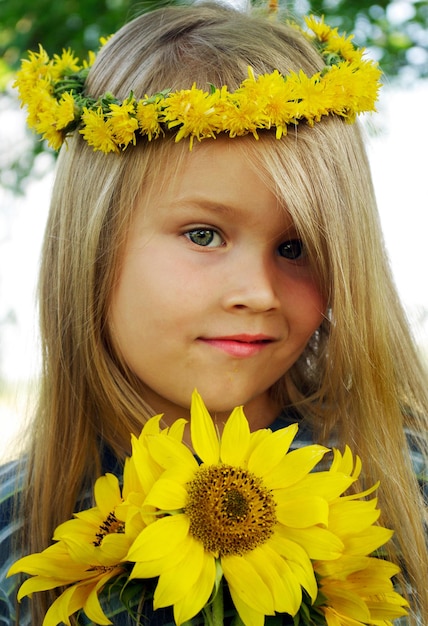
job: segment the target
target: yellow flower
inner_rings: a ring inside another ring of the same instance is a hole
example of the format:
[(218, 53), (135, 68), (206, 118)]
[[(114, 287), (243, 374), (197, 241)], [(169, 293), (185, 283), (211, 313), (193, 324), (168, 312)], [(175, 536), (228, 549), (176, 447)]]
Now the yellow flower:
[[(343, 540), (344, 548), (342, 555), (334, 561), (318, 561), (313, 564), (320, 581), (320, 590), (325, 599), (325, 605), (320, 608), (325, 616), (328, 626), (363, 626), (367, 624), (377, 624), (381, 626), (392, 626), (392, 620), (407, 614), (406, 608), (407, 602), (394, 590), (391, 578), (401, 570), (395, 564), (369, 555), (386, 543), (393, 534), (391, 530), (375, 525), (380, 515), (376, 498), (364, 499), (378, 488), (378, 483), (365, 492), (338, 498), (330, 504), (329, 519), (329, 529)], [(336, 449), (330, 470), (348, 473), (357, 479), (361, 470), (361, 463), (357, 456), (355, 464), (350, 450), (347, 446), (343, 456)]]
[(65, 75), (72, 73), (77, 73), (81, 68), (78, 58), (74, 56), (70, 49), (66, 50), (63, 50), (62, 54), (60, 55), (55, 54), (53, 58), (52, 71), (52, 76), (55, 81), (61, 78)]
[(304, 16), (304, 20), (307, 26), (315, 35), (319, 41), (324, 42), (328, 41), (331, 36), (337, 34), (337, 29), (332, 29), (329, 25), (325, 24), (323, 16), (320, 20), (316, 19), (314, 15)]
[(149, 141), (158, 137), (162, 131), (159, 121), (160, 104), (158, 99), (154, 102), (148, 102), (146, 99), (138, 101), (136, 111), (136, 117), (141, 134), (147, 136)]
[[(336, 500), (355, 478), (340, 471), (322, 473), (321, 478), (309, 473), (327, 452), (326, 448), (314, 444), (288, 453), (289, 447), (297, 431), (296, 424), (273, 433), (267, 429), (251, 433), (241, 407), (232, 411), (220, 439), (200, 396), (195, 392), (192, 398), (190, 427), (193, 448), (201, 464), (184, 444), (170, 437), (147, 437), (146, 471), (162, 465), (164, 472), (154, 484), (143, 504), (143, 514), (148, 525), (136, 539), (128, 554), (128, 559), (135, 563), (131, 578), (159, 577), (154, 596), (154, 609), (173, 605), (175, 622), (180, 625), (201, 611), (208, 601), (215, 585), (217, 572), (224, 576), (236, 608), (246, 626), (262, 626), (265, 615), (272, 615), (276, 612), (295, 615), (300, 608), (303, 588), (314, 602), (317, 595), (317, 587), (311, 559), (335, 560), (342, 554), (344, 546), (340, 538), (328, 529), (329, 502)], [(153, 508), (153, 516), (147, 515), (147, 507)]]
[(82, 115), (82, 127), (79, 131), (90, 146), (92, 146), (95, 151), (99, 150), (105, 153), (114, 152), (120, 152), (115, 141), (113, 129), (105, 118), (101, 106), (97, 109), (93, 110), (84, 107)]
[(169, 428), (161, 431), (159, 426), (160, 416), (156, 416), (145, 425), (139, 438), (132, 437), (132, 456), (125, 461), (122, 491), (116, 477), (110, 473), (96, 480), (94, 488), (95, 507), (75, 514), (73, 519), (65, 522), (56, 528), (53, 539), (55, 543), (42, 552), (21, 558), (9, 569), (8, 576), (23, 572), (33, 576), (22, 584), (18, 593), (18, 600), (35, 592), (62, 587), (67, 587), (50, 607), (43, 621), (43, 626), (56, 626), (61, 623), (70, 624), (70, 616), (77, 611), (83, 609), (89, 619), (99, 625), (112, 624), (101, 608), (98, 596), (106, 584), (126, 572), (126, 556), (130, 547), (145, 525), (140, 506), (156, 480), (164, 470), (161, 466), (151, 463), (151, 473), (144, 471), (145, 467), (141, 463), (147, 453), (146, 439), (155, 435), (167, 436), (172, 439), (181, 440), (184, 427), (184, 420), (178, 420)]
[(190, 136), (190, 147), (192, 147), (194, 137), (199, 140), (209, 137), (214, 137), (218, 121), (215, 106), (220, 96), (220, 91), (216, 89), (213, 93), (205, 92), (197, 88), (194, 83), (191, 89), (186, 90), (182, 90), (169, 94), (165, 101), (164, 107), (161, 119), (170, 129), (179, 126), (175, 141), (179, 141), (183, 138)]
[(47, 612), (42, 626), (55, 626), (60, 623), (70, 624), (69, 616), (82, 608), (91, 621), (102, 625), (111, 623), (102, 610), (97, 596), (107, 582), (125, 571), (124, 564), (126, 555), (131, 544), (144, 525), (140, 517), (139, 524), (134, 516), (132, 524), (125, 525), (125, 520), (117, 516), (117, 510), (122, 501), (118, 479), (110, 473), (96, 480), (94, 491), (96, 506), (88, 510), (75, 514), (75, 518), (60, 525), (56, 530), (53, 538), (57, 542), (42, 552), (21, 558), (10, 568), (8, 575), (25, 572), (33, 576), (21, 585), (18, 595), (18, 600), (35, 592), (66, 586), (68, 587), (53, 603)]
[(116, 144), (120, 146), (124, 149), (131, 143), (135, 145), (136, 141), (135, 132), (138, 128), (138, 122), (135, 116), (135, 99), (129, 99), (121, 104), (110, 104), (107, 124), (111, 130), (112, 135)]
[(320, 585), (321, 592), (325, 598), (326, 605), (321, 608), (328, 626), (362, 626), (369, 625), (392, 626), (394, 620), (407, 614), (407, 602), (394, 590), (391, 577), (399, 572), (399, 568), (390, 562), (375, 558), (368, 557), (360, 558), (343, 556), (335, 564), (332, 573), (321, 578)]

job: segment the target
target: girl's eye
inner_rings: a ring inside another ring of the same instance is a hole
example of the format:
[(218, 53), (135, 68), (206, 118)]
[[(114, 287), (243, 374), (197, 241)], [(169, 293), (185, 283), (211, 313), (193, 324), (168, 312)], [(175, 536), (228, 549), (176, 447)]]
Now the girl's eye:
[(300, 260), (306, 256), (305, 247), (303, 243), (300, 239), (294, 239), (283, 242), (279, 247), (278, 251), (281, 256), (289, 260)]
[(199, 246), (206, 247), (219, 247), (223, 245), (224, 241), (220, 234), (216, 231), (212, 229), (204, 228), (198, 228), (186, 232), (185, 235), (191, 242)]

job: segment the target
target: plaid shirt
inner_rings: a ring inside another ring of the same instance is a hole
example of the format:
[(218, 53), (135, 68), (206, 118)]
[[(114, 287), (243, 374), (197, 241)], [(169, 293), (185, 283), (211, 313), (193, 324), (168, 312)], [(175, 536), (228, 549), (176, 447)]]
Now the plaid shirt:
[[(13, 514), (13, 508), (16, 494), (22, 490), (23, 474), (23, 469), (17, 460), (0, 467), (0, 626), (11, 626), (16, 623), (16, 604), (15, 600), (19, 582), (17, 575), (6, 579), (6, 574), (13, 562), (19, 558), (19, 554), (13, 549), (14, 540), (22, 523)], [(428, 501), (428, 468), (418, 446), (417, 437), (408, 432), (408, 438), (414, 469), (426, 498)], [(164, 626), (173, 623), (171, 610), (158, 610), (144, 621), (145, 626)], [(132, 624), (127, 613), (118, 605), (117, 612), (110, 606), (109, 616), (116, 626), (128, 626)], [(313, 443), (310, 430), (301, 425), (293, 444), (293, 448), (302, 447)], [(31, 618), (29, 608), (29, 600), (25, 597), (20, 605), (19, 626), (31, 626)], [(291, 412), (281, 415), (271, 426), (271, 430), (277, 430), (297, 421), (295, 414)], [(105, 456), (104, 470), (120, 475), (121, 470), (109, 454)], [(87, 624), (92, 624), (82, 616), (78, 623)], [(407, 619), (396, 621), (397, 626), (407, 624)]]

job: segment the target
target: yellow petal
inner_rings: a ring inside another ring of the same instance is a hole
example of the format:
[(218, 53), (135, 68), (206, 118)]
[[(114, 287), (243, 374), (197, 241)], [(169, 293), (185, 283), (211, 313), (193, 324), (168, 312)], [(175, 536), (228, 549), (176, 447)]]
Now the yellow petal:
[(191, 402), (191, 416), (190, 427), (192, 444), (196, 454), (205, 464), (215, 464), (219, 461), (220, 453), (220, 448), (219, 439), (212, 419), (201, 397), (198, 392), (194, 389)]
[(344, 554), (339, 559), (332, 561), (320, 561), (315, 564), (316, 570), (319, 575), (327, 577), (328, 576), (333, 578), (336, 580), (344, 580), (355, 571), (366, 569), (369, 562), (369, 557), (365, 556), (353, 556)]
[(185, 425), (188, 423), (185, 419), (180, 418), (175, 420), (171, 426), (167, 430), (167, 434), (172, 437), (181, 442), (183, 438)]
[(123, 484), (122, 493), (124, 500), (128, 497), (130, 493), (138, 491), (144, 491), (140, 481), (134, 459), (127, 457), (125, 460), (123, 474)]
[(259, 444), (252, 452), (248, 462), (248, 470), (259, 476), (263, 476), (273, 470), (284, 457), (288, 451), (289, 447), (297, 432), (298, 428), (297, 423), (274, 432), (270, 433), (268, 437), (263, 439)]
[(327, 501), (322, 498), (315, 497), (287, 500), (279, 503), (276, 509), (276, 513), (278, 521), (287, 526), (298, 528), (305, 528), (319, 524), (327, 525), (329, 518), (329, 507)]
[(164, 414), (159, 414), (150, 418), (144, 425), (140, 436), (144, 437), (147, 435), (157, 435), (161, 432), (160, 429), (160, 421)]
[(265, 482), (271, 489), (288, 488), (302, 480), (319, 462), (329, 449), (315, 444), (296, 449), (290, 452), (274, 467), (269, 472), (265, 472), (264, 477)]
[(147, 494), (150, 489), (162, 472), (161, 466), (153, 460), (149, 452), (146, 444), (148, 438), (141, 435), (138, 439), (134, 436), (131, 437), (132, 455), (129, 462), (132, 467), (132, 473), (135, 474), (134, 480), (136, 481), (134, 490), (139, 491), (139, 485), (141, 485), (144, 493)]
[(375, 550), (389, 541), (393, 535), (393, 531), (379, 526), (373, 526), (365, 532), (345, 539), (346, 545), (346, 552), (353, 555), (367, 555), (371, 553)]
[(151, 505), (163, 511), (172, 511), (181, 509), (185, 506), (188, 495), (186, 489), (180, 484), (175, 481), (163, 478), (160, 478), (153, 486), (146, 499), (145, 500), (145, 504)]
[(398, 594), (392, 591), (392, 593), (377, 597), (373, 600), (369, 598), (366, 602), (373, 621), (378, 620), (380, 624), (384, 624), (383, 620), (391, 621), (400, 617), (409, 614), (405, 607), (408, 605), (404, 599)]
[[(286, 536), (282, 536), (276, 531), (273, 536), (269, 539), (269, 545), (279, 554), (286, 558), (287, 562), (300, 584), (308, 593), (313, 601), (316, 599), (318, 588), (312, 563), (304, 549), (299, 545), (289, 540)], [(285, 533), (288, 531), (284, 529)]]
[(58, 587), (63, 585), (65, 581), (54, 578), (43, 576), (34, 576), (29, 578), (23, 582), (18, 591), (17, 596), (18, 601), (20, 601), (25, 597), (30, 595), (36, 592), (48, 590)]
[(285, 559), (280, 556), (266, 544), (241, 557), (249, 562), (259, 574), (264, 581), (271, 592), (274, 600), (274, 607), (276, 612), (286, 612), (293, 616), (297, 613), (302, 601), (302, 594), (301, 587), (287, 563)]
[(352, 501), (339, 499), (336, 503), (332, 504), (330, 511), (330, 518), (329, 527), (332, 531), (341, 536), (345, 536), (362, 532), (376, 522), (381, 512), (376, 507), (376, 499), (360, 501), (350, 500)]
[(69, 580), (64, 568), (66, 564), (68, 572), (77, 572), (80, 574), (82, 567), (71, 562), (67, 549), (62, 543), (57, 543), (50, 546), (41, 553), (35, 553), (21, 558), (12, 565), (8, 572), (8, 577), (20, 572), (24, 572), (31, 575), (37, 575), (53, 577), (59, 580)]
[(171, 516), (163, 517), (146, 527), (137, 538), (131, 547), (127, 556), (127, 560), (139, 562), (146, 562), (161, 558), (170, 554), (176, 550), (180, 550), (180, 545), (187, 535), (189, 530), (189, 518), (184, 515), (179, 514)]
[[(57, 598), (48, 609), (43, 622), (43, 626), (56, 626), (64, 622), (67, 626), (70, 626), (70, 622), (69, 617), (82, 608), (86, 602), (91, 592), (95, 587), (95, 584), (78, 584), (70, 587)], [(104, 626), (112, 623), (105, 615), (100, 607), (95, 613), (97, 619), (96, 623)], [(104, 582), (110, 577), (106, 576)]]
[(94, 493), (96, 505), (100, 510), (101, 514), (105, 518), (112, 512), (115, 506), (121, 502), (121, 493), (118, 478), (112, 474), (109, 473), (97, 479), (94, 486)]
[(112, 573), (108, 573), (101, 577), (95, 586), (90, 591), (83, 605), (83, 609), (87, 616), (96, 624), (102, 625), (111, 623), (102, 610), (99, 600), (99, 594), (104, 586), (112, 576)]
[(149, 437), (147, 443), (147, 447), (154, 460), (164, 469), (168, 469), (173, 466), (182, 464), (192, 467), (198, 465), (191, 451), (183, 444), (172, 437), (165, 436)]
[(242, 407), (238, 407), (233, 410), (224, 427), (220, 445), (220, 457), (223, 462), (230, 465), (242, 465), (246, 458), (248, 447), (250, 440), (250, 430), (248, 422), (244, 414)]
[(333, 607), (339, 614), (363, 624), (370, 624), (370, 615), (366, 603), (356, 594), (338, 587), (337, 583), (333, 582), (327, 587), (322, 586), (322, 591), (327, 597), (327, 605)]
[[(354, 481), (346, 475), (327, 472), (315, 472), (304, 476), (301, 480), (286, 488), (290, 498), (315, 495), (323, 498), (330, 502), (334, 500), (347, 490)], [(296, 452), (301, 450), (296, 450), (289, 454), (287, 458)], [(297, 466), (295, 469), (296, 474), (300, 473)]]
[(265, 620), (265, 615), (263, 612), (257, 611), (246, 604), (236, 592), (232, 589), (230, 589), (231, 598), (242, 621), (246, 626), (264, 626)]
[(261, 577), (250, 562), (242, 557), (233, 555), (233, 556), (222, 557), (221, 564), (225, 577), (231, 590), (233, 589), (235, 594), (239, 596), (243, 602), (253, 609), (266, 615), (273, 615), (275, 610), (273, 597), (270, 590)]
[(117, 564), (124, 560), (129, 548), (129, 538), (123, 533), (112, 533), (104, 537), (102, 543), (96, 551), (98, 561), (101, 566), (112, 566)]
[(189, 593), (180, 600), (174, 604), (174, 618), (177, 625), (178, 626), (189, 620), (203, 608), (207, 603), (214, 586), (216, 571), (214, 558), (205, 551), (203, 554), (203, 562), (199, 579), (191, 589)]
[(63, 623), (67, 626), (70, 626), (70, 622), (69, 618), (72, 612), (69, 608), (71, 598), (74, 593), (74, 587), (70, 587), (57, 598), (50, 606), (45, 615), (42, 626), (56, 626)]
[(172, 605), (187, 595), (199, 579), (205, 562), (203, 545), (190, 537), (186, 547), (181, 549), (181, 560), (173, 566), (161, 573), (154, 595), (154, 607), (155, 609)]
[(329, 560), (338, 558), (342, 553), (344, 549), (344, 544), (337, 536), (325, 529), (316, 527), (301, 529), (287, 528), (287, 535), (290, 540), (302, 546), (307, 553), (310, 559), (315, 560)]

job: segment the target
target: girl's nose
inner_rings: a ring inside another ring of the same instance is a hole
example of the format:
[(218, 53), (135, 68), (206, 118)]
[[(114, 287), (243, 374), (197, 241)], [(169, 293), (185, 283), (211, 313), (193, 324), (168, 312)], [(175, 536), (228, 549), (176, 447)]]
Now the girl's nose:
[(239, 309), (257, 312), (262, 312), (272, 310), (278, 308), (280, 304), (277, 294), (275, 283), (277, 278), (273, 261), (268, 261), (262, 258), (254, 258), (249, 259), (248, 256), (243, 256), (228, 268), (227, 274), (223, 279), (223, 306), (228, 309)]

